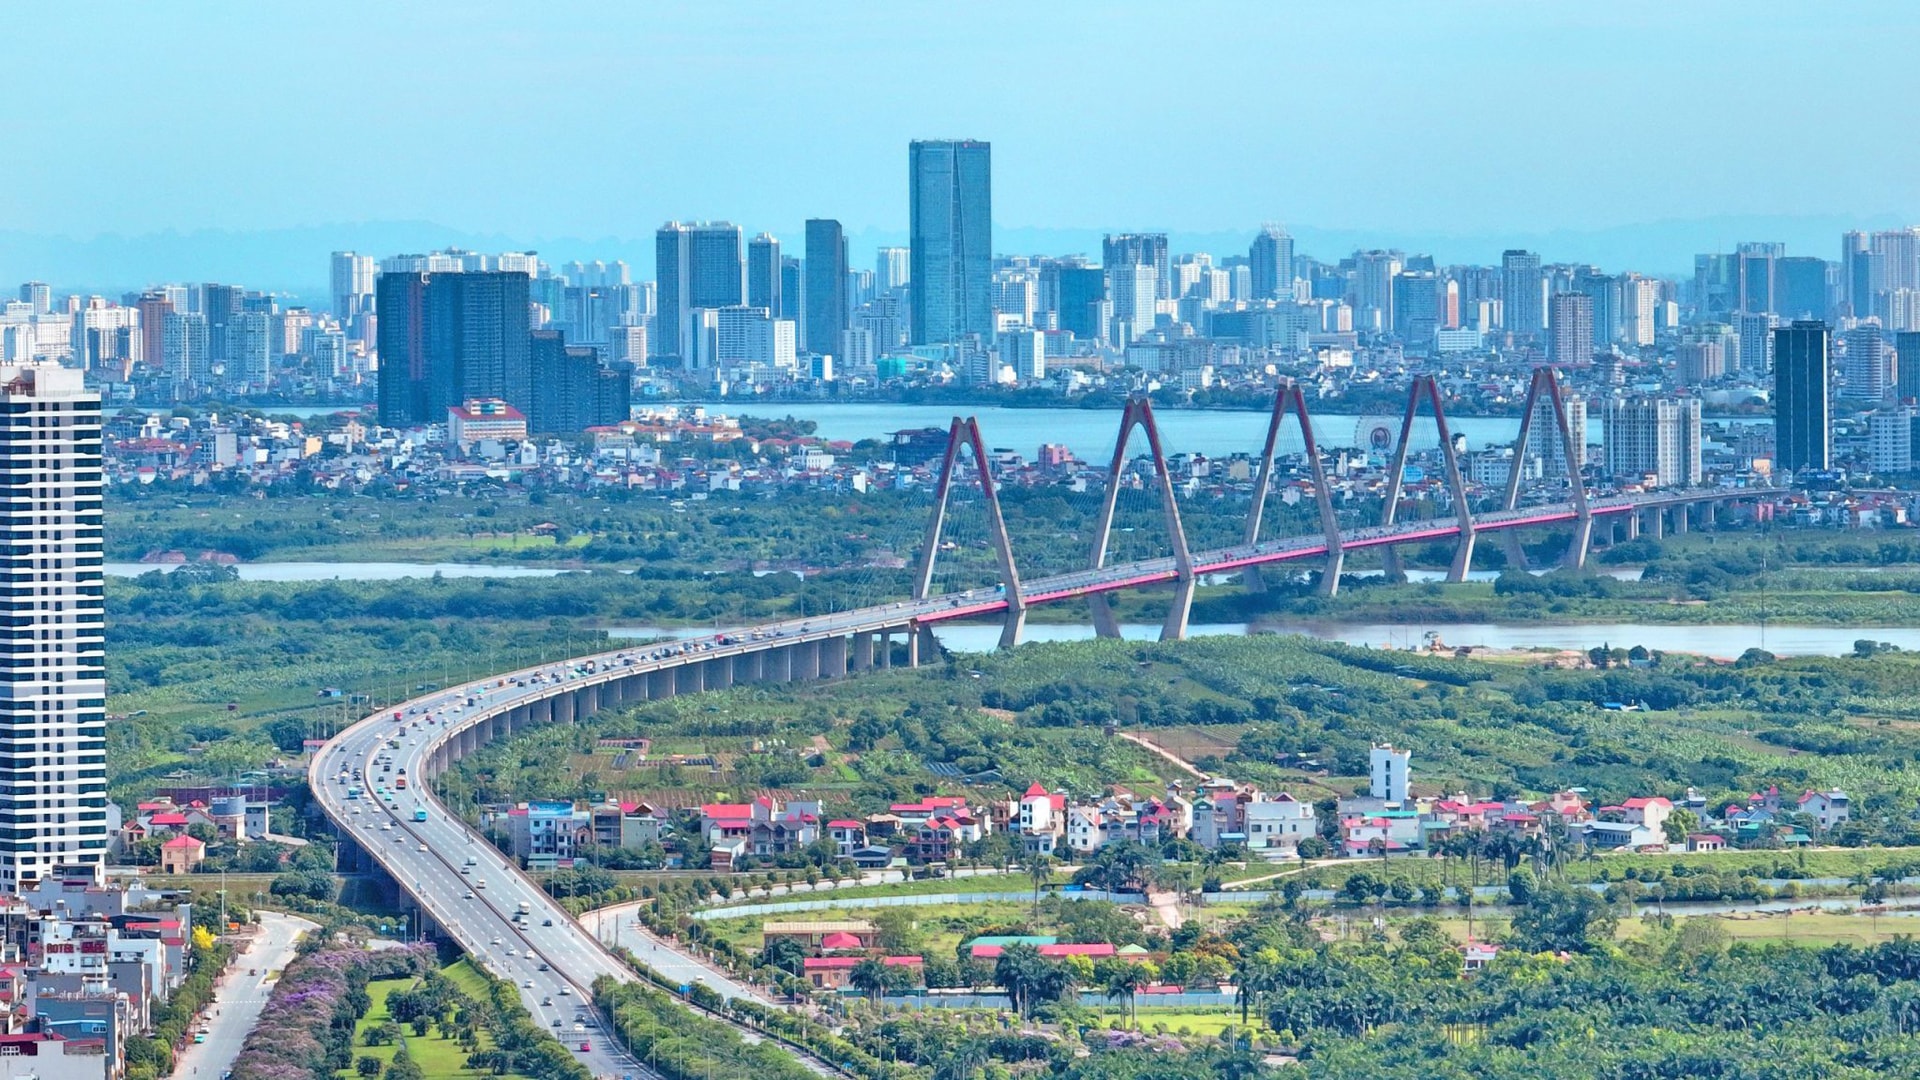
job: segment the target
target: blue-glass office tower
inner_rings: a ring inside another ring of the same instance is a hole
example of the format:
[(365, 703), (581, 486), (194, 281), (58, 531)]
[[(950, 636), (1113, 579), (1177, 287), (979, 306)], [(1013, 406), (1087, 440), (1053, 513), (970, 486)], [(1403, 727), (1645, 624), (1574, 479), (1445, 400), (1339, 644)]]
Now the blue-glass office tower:
[(836, 354), (840, 351), (841, 333), (848, 328), (847, 247), (841, 224), (833, 219), (808, 219), (805, 223), (805, 256), (804, 271), (805, 291), (804, 350), (816, 354)]
[(693, 310), (730, 307), (742, 305), (746, 290), (746, 269), (741, 228), (728, 222), (696, 223), (668, 222), (656, 233), (656, 343), (651, 351), (658, 356), (684, 356), (693, 351), (687, 336)]
[(748, 247), (747, 306), (766, 308), (773, 319), (791, 318), (783, 306), (780, 244), (771, 234), (763, 233), (750, 240)]
[(1831, 466), (1831, 428), (1828, 396), (1830, 379), (1827, 323), (1817, 320), (1795, 320), (1791, 325), (1774, 329), (1774, 350), (1775, 464), (1778, 469), (1794, 472), (1828, 470)]
[(991, 166), (989, 142), (969, 140), (929, 140), (910, 143), (910, 269), (911, 291), (910, 331), (913, 344), (952, 343), (971, 335), (992, 337)]

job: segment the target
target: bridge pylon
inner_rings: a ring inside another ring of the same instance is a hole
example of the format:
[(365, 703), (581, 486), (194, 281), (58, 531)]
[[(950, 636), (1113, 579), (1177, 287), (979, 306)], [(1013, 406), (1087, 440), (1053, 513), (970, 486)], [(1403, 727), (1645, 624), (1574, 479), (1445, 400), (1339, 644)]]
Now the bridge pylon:
[[(1193, 564), (1180, 518), (1178, 503), (1149, 400), (1137, 397), (1127, 402), (1110, 465), (1105, 495), (1097, 524), (1088, 568), (1095, 570), (1104, 569), (1129, 438), (1136, 425), (1144, 430), (1172, 548), (1176, 575), (1173, 599), (1162, 628), (1161, 640), (1178, 640), (1186, 636), (1195, 584)], [(1089, 595), (1090, 614), (1098, 637), (1119, 638), (1119, 626), (1104, 592)]]
[[(1382, 526), (1393, 526), (1402, 488), (1413, 423), (1420, 399), (1425, 396), (1431, 405), (1441, 446), (1447, 481), (1459, 524), (1459, 538), (1446, 581), (1456, 583), (1464, 580), (1473, 556), (1475, 535), (1464, 482), (1436, 379), (1431, 376), (1416, 376), (1412, 382), (1393, 461), (1388, 476), (1388, 484), (1381, 522)], [(1387, 546), (1383, 551), (1384, 569), (1389, 580), (1403, 577), (1397, 546)]]
[(956, 416), (952, 420), (937, 485), (934, 505), (920, 554), (914, 582), (913, 600), (925, 600), (930, 596), (933, 576), (958, 455), (962, 447), (971, 447), (987, 514), (990, 539), (997, 555), (1007, 606), (999, 645), (1004, 648), (1018, 644), (1024, 629), (1026, 607), (1020, 581), (977, 418)]
[[(1309, 463), (1327, 549), (1327, 557), (1319, 592), (1329, 597), (1336, 593), (1344, 556), (1338, 520), (1333, 507), (1326, 476), (1303, 393), (1298, 383), (1287, 379), (1276, 389), (1260, 461), (1245, 534), (1245, 544), (1257, 545), (1266, 501), (1270, 489), (1279, 432), (1290, 405), (1301, 430), (1305, 455)], [(1259, 567), (1246, 568), (1243, 579), (1249, 591), (1260, 592), (1264, 589)]]
[[(1571, 496), (1576, 514), (1573, 538), (1564, 560), (1565, 566), (1583, 568), (1591, 546), (1592, 520), (1581, 471), (1586, 448), (1574, 444), (1562, 389), (1556, 369), (1549, 365), (1534, 368), (1512, 457), (1513, 464), (1502, 505), (1507, 512), (1516, 509), (1527, 445), (1536, 408), (1543, 391), (1552, 407), (1567, 469)], [(1515, 563), (1518, 569), (1526, 569), (1524, 555), (1520, 550), (1518, 531), (1509, 529), (1510, 555), (1519, 554)]]

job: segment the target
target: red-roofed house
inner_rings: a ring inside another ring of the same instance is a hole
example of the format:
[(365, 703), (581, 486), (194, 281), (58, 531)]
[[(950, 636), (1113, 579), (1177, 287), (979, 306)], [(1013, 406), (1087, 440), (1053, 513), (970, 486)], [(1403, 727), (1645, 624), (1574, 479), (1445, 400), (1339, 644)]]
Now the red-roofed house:
[(1847, 821), (1850, 815), (1850, 800), (1846, 793), (1838, 789), (1825, 792), (1806, 791), (1798, 800), (1798, 810), (1813, 817), (1818, 830), (1827, 831)]
[(191, 873), (204, 861), (206, 844), (196, 838), (184, 834), (161, 844), (161, 873), (170, 875)]
[(843, 857), (847, 857), (866, 845), (866, 829), (864, 824), (856, 820), (843, 819), (827, 822), (827, 838), (834, 843), (837, 853)]

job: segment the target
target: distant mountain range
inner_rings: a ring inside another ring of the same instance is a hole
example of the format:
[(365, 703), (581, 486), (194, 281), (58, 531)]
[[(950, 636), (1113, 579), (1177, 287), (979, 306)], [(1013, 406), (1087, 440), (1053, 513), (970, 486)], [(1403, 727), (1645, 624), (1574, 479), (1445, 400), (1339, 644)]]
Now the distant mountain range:
[[(113, 296), (162, 281), (221, 281), (292, 294), (313, 307), (327, 304), (327, 256), (333, 250), (348, 249), (382, 255), (455, 246), (480, 251), (535, 250), (553, 264), (576, 259), (626, 259), (638, 280), (652, 277), (653, 237), (537, 237), (478, 232), (417, 221), (351, 223), (243, 231), (211, 230), (72, 238), (54, 234), (0, 230), (0, 289), (24, 280), (50, 281), (57, 291)], [(1361, 248), (1392, 247), (1411, 253), (1430, 253), (1442, 262), (1497, 263), (1502, 250), (1513, 246), (1538, 251), (1545, 261), (1592, 263), (1612, 271), (1631, 269), (1670, 276), (1690, 274), (1695, 253), (1730, 250), (1741, 240), (1784, 240), (1790, 253), (1836, 258), (1843, 231), (1900, 227), (1906, 222), (1885, 214), (1856, 218), (1829, 216), (1735, 216), (1655, 222), (1587, 230), (1562, 230), (1504, 235), (1327, 228), (1288, 223), (1299, 252), (1331, 260)], [(1244, 253), (1259, 225), (1232, 231), (1158, 230), (1137, 225), (1112, 229), (998, 226), (994, 239), (998, 252), (1098, 255), (1103, 231), (1167, 231), (1174, 251), (1208, 251), (1220, 256)], [(907, 243), (905, 230), (866, 229), (848, 232), (855, 266), (869, 266), (874, 246)], [(800, 227), (771, 230), (800, 254)]]

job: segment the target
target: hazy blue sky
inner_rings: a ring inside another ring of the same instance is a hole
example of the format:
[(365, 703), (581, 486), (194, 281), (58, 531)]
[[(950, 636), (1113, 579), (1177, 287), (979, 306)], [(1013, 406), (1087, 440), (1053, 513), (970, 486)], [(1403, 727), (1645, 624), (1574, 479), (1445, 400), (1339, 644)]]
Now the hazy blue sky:
[(1920, 5), (1609, 0), (1605, 3), (995, 3), (352, 3), (21, 4), (8, 9), (9, 26), (27, 36), (0, 61), (0, 91), (9, 105), (7, 167), (0, 174), (0, 228), (75, 236), (410, 220), (509, 236), (644, 237), (665, 218), (725, 217), (753, 228), (794, 229), (805, 216), (838, 216), (855, 232), (905, 228), (906, 144), (913, 137), (973, 136), (994, 143), (996, 221), (1003, 226), (1249, 231), (1268, 218), (1311, 228), (1464, 235), (1580, 230), (1709, 217), (1920, 217), (1913, 46)]

